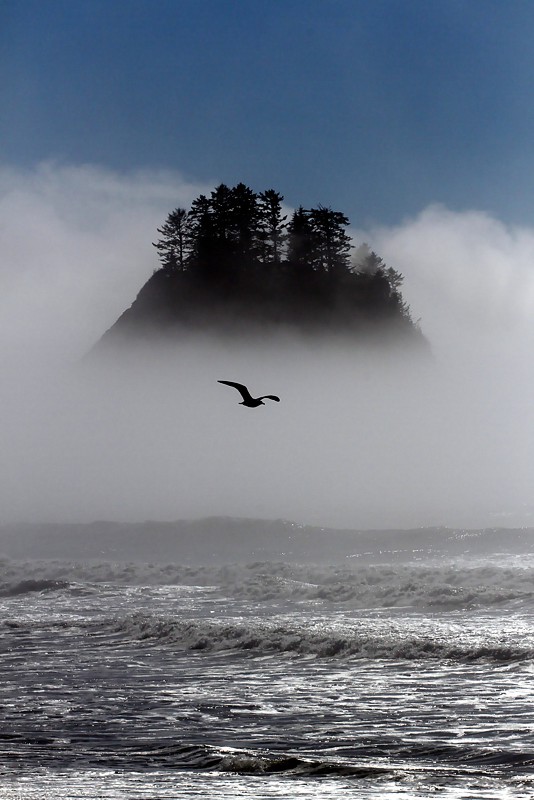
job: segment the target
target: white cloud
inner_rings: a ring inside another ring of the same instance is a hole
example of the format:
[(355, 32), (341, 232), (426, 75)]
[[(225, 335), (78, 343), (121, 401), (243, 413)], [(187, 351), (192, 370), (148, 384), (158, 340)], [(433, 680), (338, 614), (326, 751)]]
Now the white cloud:
[(506, 226), (500, 221), (481, 211), (454, 212), (440, 206), (431, 206), (414, 218), (392, 228), (381, 227), (358, 235), (368, 239), (385, 261), (405, 275), (404, 291), (416, 317), (422, 317), (423, 328), (437, 345), (450, 343), (453, 334), (477, 336), (505, 337), (512, 331), (528, 334), (534, 314), (534, 228)]
[(177, 174), (160, 172), (139, 172), (123, 175), (91, 166), (67, 166), (47, 163), (26, 171), (0, 167), (0, 340), (10, 346), (1, 348), (3, 359), (46, 352), (48, 356), (76, 358), (88, 348), (133, 300), (137, 292), (158, 262), (151, 243), (157, 236), (156, 229), (171, 209), (181, 205), (187, 206), (204, 187), (187, 182)]

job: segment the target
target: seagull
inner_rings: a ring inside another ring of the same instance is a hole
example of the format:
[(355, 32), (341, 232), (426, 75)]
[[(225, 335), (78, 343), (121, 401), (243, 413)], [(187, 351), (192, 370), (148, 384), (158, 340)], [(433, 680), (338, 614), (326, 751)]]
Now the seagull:
[(268, 395), (257, 398), (253, 398), (247, 388), (247, 387), (239, 383), (235, 382), (221, 380), (217, 382), (233, 387), (238, 390), (243, 398), (241, 404), (247, 407), (254, 408), (264, 404), (264, 399), (270, 399), (276, 402), (280, 402), (280, 398), (273, 395)]

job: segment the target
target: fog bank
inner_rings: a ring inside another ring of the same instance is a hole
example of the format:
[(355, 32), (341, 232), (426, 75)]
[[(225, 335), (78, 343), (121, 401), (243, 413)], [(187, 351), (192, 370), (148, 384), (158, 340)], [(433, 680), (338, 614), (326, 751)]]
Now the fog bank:
[[(186, 339), (179, 347), (157, 346), (96, 365), (79, 365), (78, 360), (131, 302), (157, 263), (152, 245), (157, 227), (171, 207), (186, 205), (205, 188), (162, 173), (121, 176), (94, 168), (44, 166), (26, 174), (5, 170), (0, 207), (5, 224), (0, 235), (0, 359), (4, 376), (0, 425), (5, 456), (0, 471), (0, 522), (173, 519), (217, 515), (287, 518), (311, 524), (354, 527), (406, 527), (422, 525), (513, 525), (530, 523), (533, 464), (532, 380), (528, 368), (533, 352), (533, 294), (534, 230), (510, 229), (479, 211), (460, 213), (434, 207), (396, 228), (367, 231), (358, 235), (405, 276), (404, 295), (431, 342), (435, 359), (425, 363), (397, 353), (388, 356), (347, 344), (307, 344), (284, 335), (271, 343)], [(220, 379), (245, 382), (253, 392), (278, 394), (282, 402), (255, 409), (242, 408), (236, 391), (216, 383)]]

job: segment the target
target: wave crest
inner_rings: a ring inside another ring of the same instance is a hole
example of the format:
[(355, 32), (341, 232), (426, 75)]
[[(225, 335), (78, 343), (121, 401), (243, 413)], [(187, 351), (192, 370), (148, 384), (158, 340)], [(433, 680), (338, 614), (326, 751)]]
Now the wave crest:
[(152, 564), (99, 562), (23, 561), (0, 561), (0, 594), (7, 595), (20, 591), (42, 591), (64, 588), (69, 584), (112, 584), (136, 586), (184, 586), (209, 587), (220, 596), (255, 602), (276, 602), (341, 604), (351, 608), (385, 608), (406, 607), (437, 610), (470, 609), (500, 605), (534, 605), (534, 568), (502, 566), (491, 564), (474, 566), (466, 564), (405, 564), (345, 567), (302, 565), (268, 562), (193, 567), (176, 564)]
[(19, 581), (12, 584), (4, 585), (0, 587), (0, 596), (7, 597), (27, 594), (62, 590), (69, 587), (69, 582), (61, 580), (43, 578), (41, 579), (28, 579)]
[(384, 626), (383, 632), (376, 633), (376, 620), (373, 629), (367, 630), (362, 620), (341, 627), (307, 624), (302, 626), (255, 619), (236, 622), (226, 622), (207, 620), (179, 620), (143, 614), (136, 614), (120, 619), (103, 622), (93, 633), (119, 635), (140, 641), (151, 641), (185, 650), (213, 652), (234, 651), (246, 651), (254, 655), (276, 655), (313, 656), (323, 658), (392, 659), (401, 660), (434, 659), (467, 662), (482, 660), (506, 663), (534, 659), (534, 647), (500, 640), (483, 639), (473, 640), (473, 636), (450, 635), (442, 638), (434, 632), (419, 635), (405, 634), (401, 627), (391, 624)]

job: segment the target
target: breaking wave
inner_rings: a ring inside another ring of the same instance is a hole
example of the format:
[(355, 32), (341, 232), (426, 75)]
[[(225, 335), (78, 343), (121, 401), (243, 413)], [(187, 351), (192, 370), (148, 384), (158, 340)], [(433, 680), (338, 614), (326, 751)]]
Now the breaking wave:
[[(442, 744), (428, 745), (395, 741), (386, 742), (368, 737), (366, 742), (332, 752), (326, 757), (314, 758), (294, 752), (214, 745), (155, 738), (150, 740), (136, 739), (118, 744), (112, 752), (103, 746), (97, 735), (83, 756), (69, 750), (69, 743), (63, 742), (59, 747), (56, 739), (40, 736), (35, 739), (28, 735), (0, 734), (0, 742), (8, 741), (12, 747), (22, 743), (29, 747), (25, 755), (25, 763), (31, 763), (37, 748), (39, 764), (47, 763), (64, 768), (73, 764), (121, 770), (143, 770), (163, 769), (230, 773), (261, 776), (276, 774), (292, 777), (339, 777), (376, 780), (395, 778), (405, 779), (410, 771), (422, 777), (428, 768), (434, 776), (438, 775), (453, 777), (465, 772), (471, 775), (494, 775), (495, 768), (502, 772), (512, 769), (530, 774), (534, 763), (534, 753), (509, 750), (500, 746), (496, 748)], [(5, 760), (8, 765), (11, 759), (8, 752)]]
[(69, 582), (61, 580), (42, 578), (44, 579), (27, 579), (12, 583), (3, 584), (0, 588), (0, 597), (6, 597), (43, 592), (58, 591), (69, 587)]
[(328, 626), (323, 623), (299, 625), (289, 622), (279, 623), (256, 618), (239, 621), (184, 620), (145, 614), (135, 614), (123, 618), (101, 622), (92, 632), (96, 635), (121, 635), (126, 638), (172, 646), (179, 650), (211, 652), (247, 652), (254, 656), (277, 655), (312, 656), (322, 658), (390, 659), (403, 660), (433, 659), (469, 662), (482, 660), (505, 663), (534, 659), (534, 642), (520, 644), (515, 640), (477, 638), (471, 630), (468, 636), (447, 630), (447, 635), (440, 635), (440, 631), (431, 629), (418, 635), (406, 634), (401, 625), (385, 622), (381, 630), (377, 631), (377, 621), (373, 620), (371, 628), (361, 620), (339, 626)]
[[(210, 746), (173, 742), (146, 742), (142, 750), (130, 753), (128, 759), (143, 760), (143, 766), (171, 767), (181, 769), (214, 770), (252, 774), (282, 773), (303, 776), (347, 776), (359, 778), (389, 776), (393, 773), (409, 769), (424, 767), (424, 762), (430, 762), (434, 770), (436, 761), (440, 761), (444, 768), (462, 766), (471, 770), (478, 768), (497, 767), (531, 768), (534, 764), (534, 752), (518, 752), (500, 747), (492, 748), (482, 748), (474, 746), (429, 745), (374, 741), (369, 737), (366, 744), (344, 749), (345, 758), (310, 759), (296, 754)], [(393, 760), (395, 764), (376, 765), (378, 759)], [(371, 759), (375, 764), (365, 763)]]
[(140, 586), (193, 586), (208, 587), (223, 597), (263, 603), (281, 601), (296, 603), (337, 604), (351, 608), (384, 608), (407, 607), (437, 610), (472, 609), (506, 604), (514, 606), (534, 604), (534, 568), (503, 566), (489, 564), (476, 566), (450, 563), (439, 565), (406, 564), (344, 567), (262, 562), (245, 565), (237, 564), (192, 567), (178, 564), (160, 564), (48, 561), (12, 561), (0, 560), (0, 595), (57, 590), (66, 588), (69, 584), (110, 584)]
[[(195, 769), (254, 774), (280, 773), (304, 776), (348, 776), (360, 778), (387, 776), (394, 772), (403, 772), (400, 764), (424, 766), (420, 763), (428, 761), (433, 767), (438, 759), (444, 767), (484, 768), (489, 766), (524, 768), (534, 766), (534, 753), (509, 750), (500, 746), (495, 748), (470, 746), (395, 743), (387, 743), (369, 738), (367, 744), (351, 748), (347, 754), (352, 762), (333, 757), (319, 760), (303, 757), (294, 753), (283, 753), (202, 745), (173, 742), (146, 742), (141, 750), (129, 750), (128, 757), (129, 762), (141, 760), (144, 766), (170, 767), (174, 769)], [(391, 764), (376, 765), (377, 759), (389, 759)]]
[(159, 768), (215, 771), (254, 775), (281, 774), (303, 777), (342, 776), (366, 779), (391, 775), (394, 770), (388, 767), (362, 764), (351, 764), (343, 761), (313, 759), (291, 754), (204, 745), (199, 745), (173, 742), (169, 743), (146, 742), (142, 750), (133, 749), (111, 764), (118, 766), (127, 763), (128, 767)]

